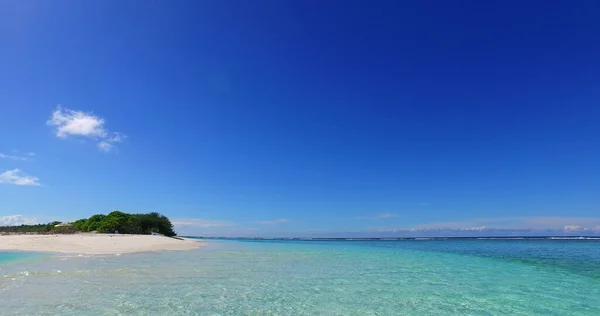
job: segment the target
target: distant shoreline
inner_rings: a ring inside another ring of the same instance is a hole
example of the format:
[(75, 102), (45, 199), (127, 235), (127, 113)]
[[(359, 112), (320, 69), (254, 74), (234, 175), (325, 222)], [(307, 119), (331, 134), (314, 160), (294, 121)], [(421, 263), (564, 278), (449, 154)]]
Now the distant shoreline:
[(331, 238), (317, 237), (313, 238), (309, 237), (275, 237), (271, 238), (267, 237), (217, 237), (195, 236), (182, 236), (185, 238), (209, 239), (220, 240), (236, 240), (277, 241), (425, 241), (429, 240), (433, 241), (454, 240), (600, 240), (600, 236), (507, 236), (499, 237), (495, 236), (469, 237), (379, 237), (365, 238), (359, 237), (351, 238)]
[(36, 234), (8, 234), (0, 236), (0, 251), (17, 251), (48, 252), (74, 254), (84, 254), (91, 255), (114, 254), (165, 251), (182, 251), (199, 249), (207, 244), (200, 241), (183, 238), (179, 239), (164, 236), (142, 235), (120, 234), (96, 234), (84, 233), (82, 234), (60, 234), (56, 235)]

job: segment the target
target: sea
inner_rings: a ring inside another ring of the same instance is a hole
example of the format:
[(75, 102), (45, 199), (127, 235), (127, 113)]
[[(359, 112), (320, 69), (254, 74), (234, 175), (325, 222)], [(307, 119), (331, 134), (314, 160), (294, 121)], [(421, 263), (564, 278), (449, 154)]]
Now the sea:
[(291, 315), (558, 315), (600, 315), (600, 239), (495, 239), (331, 240), (207, 240), (207, 247), (195, 251), (163, 252), (97, 256), (0, 252), (0, 315)]

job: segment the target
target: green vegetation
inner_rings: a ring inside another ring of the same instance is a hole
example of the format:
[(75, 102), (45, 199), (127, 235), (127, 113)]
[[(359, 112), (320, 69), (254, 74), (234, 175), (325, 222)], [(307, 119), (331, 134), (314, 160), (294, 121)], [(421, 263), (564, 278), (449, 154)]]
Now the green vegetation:
[(113, 211), (107, 215), (99, 214), (94, 215), (87, 219), (82, 219), (72, 222), (70, 226), (56, 227), (61, 222), (54, 222), (46, 224), (31, 225), (11, 226), (0, 227), (0, 233), (63, 233), (86, 232), (96, 231), (102, 233), (114, 233), (115, 231), (126, 234), (144, 234), (159, 233), (168, 236), (175, 236), (173, 229), (173, 225), (167, 217), (158, 213), (154, 212), (146, 214), (130, 214), (117, 211)]
[(29, 225), (11, 226), (0, 226), (0, 233), (30, 233), (43, 234), (66, 233), (73, 233), (76, 231), (71, 227), (54, 227), (61, 222), (53, 222), (46, 224)]

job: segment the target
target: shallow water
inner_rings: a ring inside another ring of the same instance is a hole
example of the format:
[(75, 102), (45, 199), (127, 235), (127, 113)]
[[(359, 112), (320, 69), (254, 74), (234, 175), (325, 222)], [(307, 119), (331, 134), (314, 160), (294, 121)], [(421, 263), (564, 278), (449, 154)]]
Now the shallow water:
[(197, 251), (133, 254), (118, 256), (41, 256), (0, 264), (0, 304), (3, 315), (562, 315), (600, 315), (600, 241), (502, 240), (437, 241), (209, 241), (209, 246)]
[(35, 253), (23, 252), (14, 251), (6, 252), (0, 252), (0, 276), (3, 268), (9, 267), (8, 264), (12, 264), (41, 258), (49, 256), (46, 254)]

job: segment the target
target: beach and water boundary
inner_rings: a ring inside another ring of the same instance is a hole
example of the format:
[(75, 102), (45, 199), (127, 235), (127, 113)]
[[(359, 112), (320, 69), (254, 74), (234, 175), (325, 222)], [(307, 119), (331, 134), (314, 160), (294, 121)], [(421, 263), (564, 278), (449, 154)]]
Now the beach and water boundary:
[(32, 234), (17, 234), (0, 236), (0, 251), (16, 251), (47, 252), (77, 254), (118, 254), (140, 252), (193, 250), (202, 247), (204, 243), (197, 240), (167, 237), (158, 235), (102, 234), (94, 234), (82, 233), (80, 234), (38, 235)]

